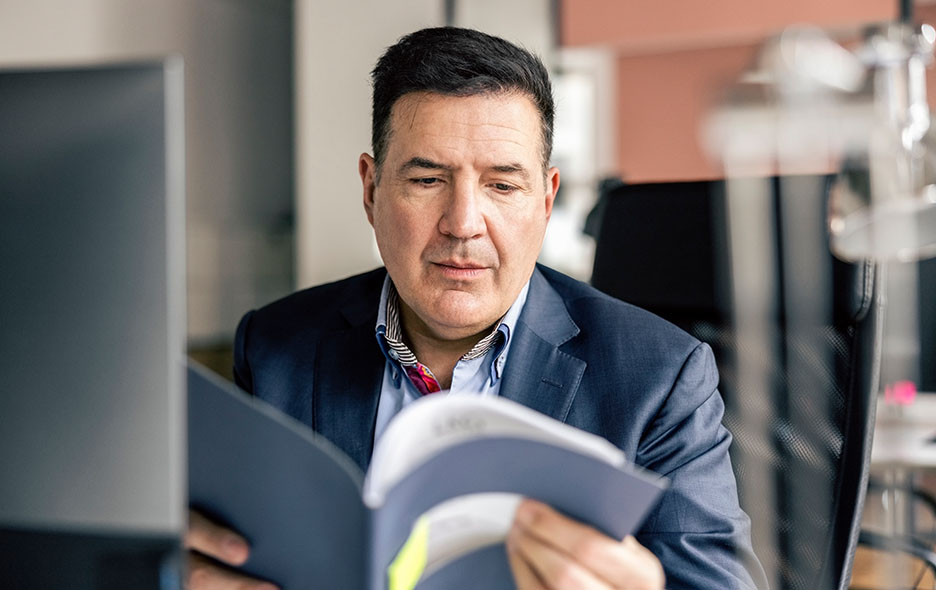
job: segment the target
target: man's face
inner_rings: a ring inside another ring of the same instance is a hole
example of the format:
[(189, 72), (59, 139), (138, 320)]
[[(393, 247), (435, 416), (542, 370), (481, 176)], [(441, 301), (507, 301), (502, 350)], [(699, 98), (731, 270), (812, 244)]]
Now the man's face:
[(501, 94), (454, 97), (428, 93), (410, 93), (399, 99), (392, 108), (390, 137), (378, 184), (374, 159), (364, 153), (358, 163), (364, 190), (364, 206), (383, 260), (403, 302), (408, 330), (421, 330), (428, 336), (445, 340), (467, 338), (486, 330), (506, 312), (533, 271), (559, 184), (558, 169), (542, 170), (542, 138), (539, 114), (532, 101), (522, 94)]

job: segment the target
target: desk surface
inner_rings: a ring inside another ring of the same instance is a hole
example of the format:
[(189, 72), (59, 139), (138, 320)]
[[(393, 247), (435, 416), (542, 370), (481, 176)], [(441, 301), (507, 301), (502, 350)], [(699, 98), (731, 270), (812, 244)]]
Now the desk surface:
[(936, 393), (919, 393), (911, 405), (899, 406), (885, 403), (882, 398), (878, 400), (876, 420), (871, 459), (872, 466), (883, 466), (902, 465), (910, 467), (936, 468)]

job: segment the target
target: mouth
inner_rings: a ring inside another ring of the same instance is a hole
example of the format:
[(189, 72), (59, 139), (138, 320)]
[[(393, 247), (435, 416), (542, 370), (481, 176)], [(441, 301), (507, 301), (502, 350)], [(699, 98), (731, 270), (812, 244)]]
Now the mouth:
[(484, 265), (470, 261), (452, 260), (444, 260), (433, 263), (442, 273), (445, 277), (462, 280), (474, 278), (480, 276), (488, 267)]
[(441, 260), (433, 263), (436, 265), (446, 267), (463, 270), (481, 270), (487, 267), (481, 264), (470, 261), (463, 261), (452, 259)]

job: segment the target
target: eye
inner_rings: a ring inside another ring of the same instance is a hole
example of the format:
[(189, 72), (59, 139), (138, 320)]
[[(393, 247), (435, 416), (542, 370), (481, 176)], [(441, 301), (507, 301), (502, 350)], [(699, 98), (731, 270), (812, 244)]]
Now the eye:
[(441, 183), (441, 179), (434, 177), (421, 177), (410, 179), (410, 182), (418, 186), (431, 186), (436, 185)]
[(511, 193), (517, 190), (517, 187), (509, 184), (503, 183), (493, 183), (491, 186), (497, 191), (502, 193), (507, 194)]

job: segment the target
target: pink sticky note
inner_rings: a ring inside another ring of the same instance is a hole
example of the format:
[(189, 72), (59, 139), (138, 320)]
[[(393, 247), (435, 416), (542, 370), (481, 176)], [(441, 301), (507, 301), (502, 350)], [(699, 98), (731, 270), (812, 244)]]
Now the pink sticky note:
[(914, 382), (907, 380), (901, 380), (885, 387), (885, 402), (890, 404), (903, 405), (909, 405), (913, 403), (917, 393), (917, 389)]

